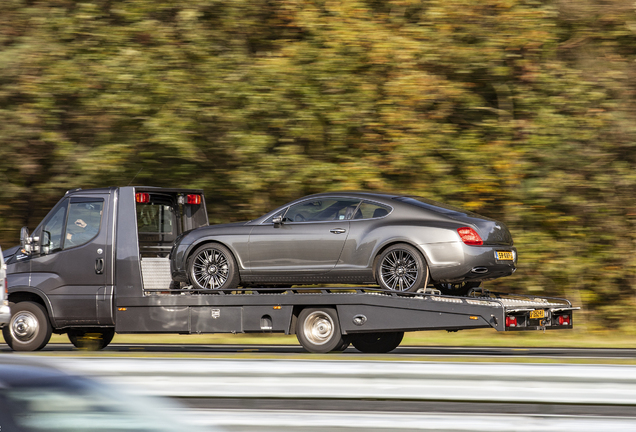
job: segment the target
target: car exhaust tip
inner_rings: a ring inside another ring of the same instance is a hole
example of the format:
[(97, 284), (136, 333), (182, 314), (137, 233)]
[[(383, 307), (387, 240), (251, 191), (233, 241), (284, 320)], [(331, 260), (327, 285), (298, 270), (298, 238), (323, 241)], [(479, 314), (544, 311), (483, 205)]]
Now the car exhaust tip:
[(476, 267), (472, 269), (471, 272), (477, 274), (485, 274), (489, 272), (488, 268), (484, 267)]

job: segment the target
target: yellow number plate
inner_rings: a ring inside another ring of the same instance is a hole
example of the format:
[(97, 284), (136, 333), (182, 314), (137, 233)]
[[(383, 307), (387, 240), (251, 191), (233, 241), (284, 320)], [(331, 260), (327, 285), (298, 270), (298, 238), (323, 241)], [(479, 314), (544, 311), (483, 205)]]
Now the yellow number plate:
[(538, 319), (545, 318), (545, 311), (543, 310), (534, 310), (530, 312), (530, 316), (528, 317), (531, 319)]
[(500, 260), (508, 260), (512, 261), (513, 259), (513, 253), (510, 251), (497, 251), (497, 259)]

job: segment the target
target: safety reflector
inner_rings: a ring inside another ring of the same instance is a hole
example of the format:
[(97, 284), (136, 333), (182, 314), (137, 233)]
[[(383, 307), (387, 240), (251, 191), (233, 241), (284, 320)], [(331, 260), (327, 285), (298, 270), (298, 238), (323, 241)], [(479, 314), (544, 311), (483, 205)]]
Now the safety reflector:
[(187, 199), (186, 203), (189, 204), (201, 204), (201, 196), (199, 195), (193, 194), (189, 194), (188, 196), (187, 194)]
[(517, 325), (517, 317), (511, 316), (507, 316), (506, 319), (506, 327), (516, 327)]
[(562, 315), (558, 317), (557, 321), (559, 325), (570, 325), (571, 321), (570, 320), (570, 316), (568, 315)]
[(136, 193), (136, 202), (139, 203), (149, 203), (150, 201), (150, 195), (147, 193)]

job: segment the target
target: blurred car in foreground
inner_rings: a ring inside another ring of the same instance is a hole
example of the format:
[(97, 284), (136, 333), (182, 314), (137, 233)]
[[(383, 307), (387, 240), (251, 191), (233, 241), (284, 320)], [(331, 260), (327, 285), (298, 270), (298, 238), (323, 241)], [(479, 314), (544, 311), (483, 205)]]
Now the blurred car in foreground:
[(126, 394), (97, 381), (83, 377), (71, 375), (41, 363), (33, 362), (29, 359), (10, 355), (3, 355), (0, 359), (0, 426), (2, 432), (21, 432), (58, 431), (71, 432), (88, 431), (95, 432), (136, 431), (200, 431), (198, 427), (181, 423), (170, 415), (171, 406), (161, 399)]
[(2, 249), (0, 247), (0, 328), (8, 324), (11, 317), (11, 313), (8, 301), (8, 284), (6, 276), (6, 265), (4, 261), (2, 253)]
[(378, 284), (382, 289), (398, 291), (414, 291), (432, 284), (446, 294), (462, 295), (483, 281), (510, 275), (516, 270), (517, 255), (510, 232), (503, 223), (457, 208), (419, 197), (372, 193), (341, 192), (316, 194), (293, 201), (255, 220), (247, 222), (201, 227), (183, 234), (176, 240), (171, 253), (171, 269), (173, 279), (197, 289), (233, 289), (239, 286), (280, 286), (319, 284)]

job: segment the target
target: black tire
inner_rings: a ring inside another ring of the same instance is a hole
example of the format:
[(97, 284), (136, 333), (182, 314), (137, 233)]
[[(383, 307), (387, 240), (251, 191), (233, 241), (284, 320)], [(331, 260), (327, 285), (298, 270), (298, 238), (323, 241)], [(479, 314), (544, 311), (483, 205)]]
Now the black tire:
[(471, 282), (451, 283), (436, 283), (432, 286), (440, 291), (443, 295), (456, 296), (466, 296), (471, 289), (479, 287), (481, 283), (480, 281)]
[(342, 352), (346, 350), (349, 346), (351, 343), (351, 339), (350, 335), (343, 335), (342, 338), (343, 341), (342, 344), (332, 351), (337, 352)]
[(106, 347), (112, 340), (115, 334), (114, 329), (110, 328), (104, 329), (100, 328), (96, 329), (87, 329), (75, 328), (69, 330), (67, 335), (72, 344), (78, 349), (92, 351), (97, 351)]
[(240, 280), (236, 263), (232, 254), (229, 249), (224, 246), (217, 243), (210, 243), (200, 247), (189, 257), (187, 266), (189, 278), (193, 288), (204, 290), (213, 289), (234, 290), (238, 285)]
[(318, 353), (326, 353), (339, 349), (343, 344), (343, 338), (341, 334), (336, 310), (332, 308), (305, 308), (300, 312), (297, 322), (296, 334), (299, 342), (307, 352)]
[(352, 344), (356, 349), (364, 353), (387, 353), (395, 349), (401, 342), (405, 332), (385, 332), (383, 333), (366, 333), (353, 335)]
[(424, 286), (428, 279), (428, 267), (421, 254), (412, 246), (405, 244), (396, 244), (386, 249), (379, 255), (375, 261), (374, 271), (377, 283), (384, 289), (393, 291), (408, 292), (413, 292)]
[(11, 320), (3, 329), (3, 334), (5, 341), (10, 348), (16, 351), (36, 351), (41, 349), (49, 342), (52, 331), (52, 327), (46, 309), (40, 304), (28, 301), (14, 303), (10, 303), (11, 313)]

